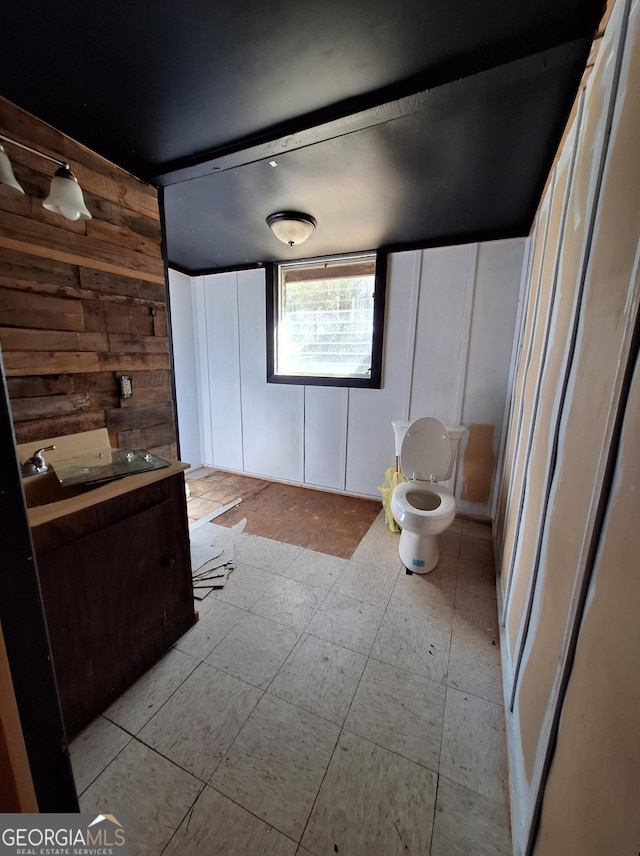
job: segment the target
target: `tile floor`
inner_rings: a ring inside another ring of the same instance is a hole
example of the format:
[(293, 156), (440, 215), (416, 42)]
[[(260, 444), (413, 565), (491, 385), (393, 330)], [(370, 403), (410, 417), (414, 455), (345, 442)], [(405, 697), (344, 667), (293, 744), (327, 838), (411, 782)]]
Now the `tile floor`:
[(457, 520), (441, 539), (442, 556), (439, 568), (425, 577), (406, 575), (397, 556), (397, 536), (387, 531), (380, 513), (349, 561), (205, 523), (234, 540), (238, 565), (226, 587), (197, 603), (201, 618), (158, 663), (76, 739), (70, 748), (82, 810), (129, 814), (133, 854), (197, 856), (393, 856), (461, 856), (511, 853), (503, 707), (489, 526)]

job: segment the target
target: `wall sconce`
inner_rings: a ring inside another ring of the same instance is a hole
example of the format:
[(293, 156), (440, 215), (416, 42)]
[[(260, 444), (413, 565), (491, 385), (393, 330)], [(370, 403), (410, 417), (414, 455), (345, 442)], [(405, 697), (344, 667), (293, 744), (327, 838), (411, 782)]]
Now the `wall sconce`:
[[(44, 208), (54, 213), (60, 214), (68, 220), (91, 219), (92, 217), (85, 204), (82, 191), (68, 164), (33, 148), (0, 134), (0, 140), (9, 143), (46, 159), (58, 165), (58, 169), (52, 180), (49, 194), (42, 204)], [(0, 194), (14, 196), (24, 195), (24, 191), (15, 177), (11, 163), (2, 145), (0, 143)]]
[(282, 242), (292, 246), (302, 243), (308, 239), (317, 226), (317, 221), (310, 215), (302, 213), (289, 211), (271, 214), (267, 217), (266, 221), (276, 237)]

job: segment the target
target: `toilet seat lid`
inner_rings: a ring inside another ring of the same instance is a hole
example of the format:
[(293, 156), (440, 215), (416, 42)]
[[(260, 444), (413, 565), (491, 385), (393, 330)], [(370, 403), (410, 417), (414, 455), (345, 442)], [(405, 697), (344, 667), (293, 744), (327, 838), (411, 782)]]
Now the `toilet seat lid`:
[(448, 471), (451, 458), (451, 443), (445, 427), (439, 420), (431, 417), (422, 417), (411, 423), (403, 439), (400, 456), (400, 464), (403, 475), (408, 479), (412, 479), (415, 475), (416, 480), (427, 481), (431, 480), (438, 481), (445, 478)]

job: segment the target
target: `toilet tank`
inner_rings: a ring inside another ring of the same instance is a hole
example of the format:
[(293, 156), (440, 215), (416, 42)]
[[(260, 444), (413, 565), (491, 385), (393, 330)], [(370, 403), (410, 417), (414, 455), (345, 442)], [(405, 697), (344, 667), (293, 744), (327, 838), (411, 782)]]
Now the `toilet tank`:
[(451, 447), (451, 458), (447, 474), (443, 481), (445, 481), (451, 478), (453, 468), (456, 458), (459, 442), (466, 430), (466, 426), (456, 425), (451, 425), (445, 424), (445, 428), (449, 436)]

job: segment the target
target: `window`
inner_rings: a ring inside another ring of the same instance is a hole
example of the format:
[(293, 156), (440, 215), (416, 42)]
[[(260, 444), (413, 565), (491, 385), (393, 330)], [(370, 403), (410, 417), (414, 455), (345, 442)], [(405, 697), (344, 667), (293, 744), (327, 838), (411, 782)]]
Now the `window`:
[(382, 340), (386, 278), (386, 255), (379, 253), (366, 253), (301, 261), (276, 263), (267, 269), (267, 369), (269, 382), (374, 388), (381, 386)]

